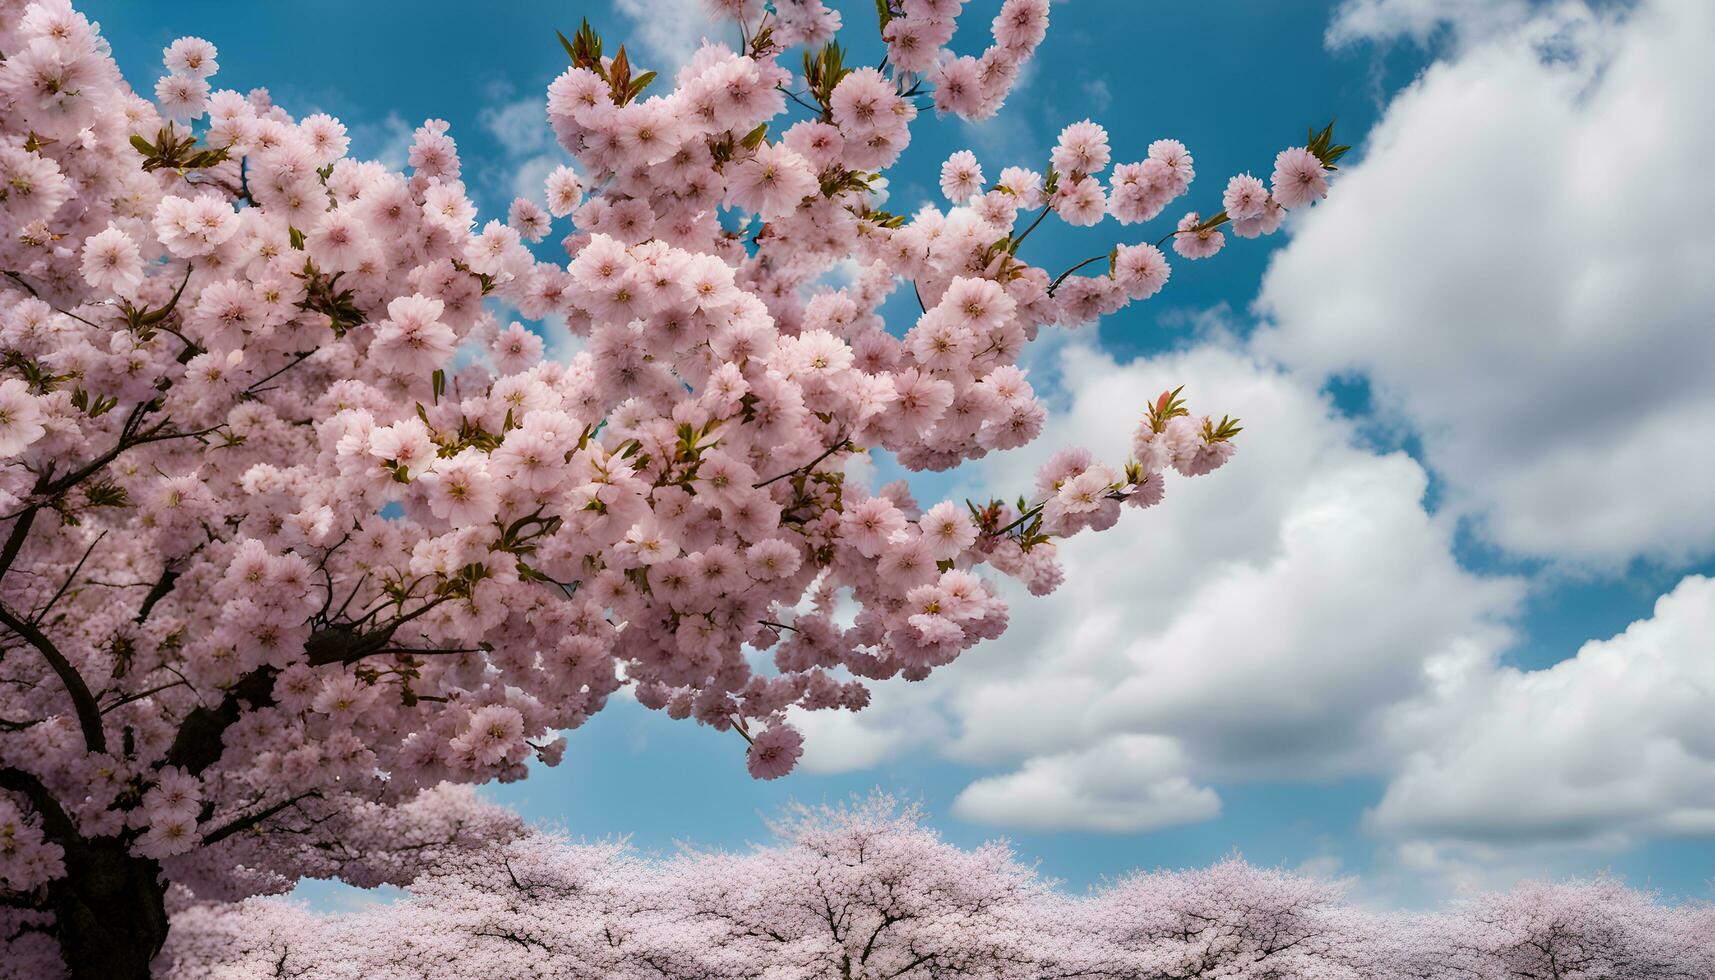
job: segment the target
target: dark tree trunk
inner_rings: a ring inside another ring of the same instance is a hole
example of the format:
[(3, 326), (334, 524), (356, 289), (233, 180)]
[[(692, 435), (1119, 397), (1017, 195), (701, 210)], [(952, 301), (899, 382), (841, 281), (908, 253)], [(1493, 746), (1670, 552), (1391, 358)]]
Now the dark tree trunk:
[[(48, 909), (54, 913), (61, 951), (72, 980), (149, 980), (151, 962), (166, 941), (169, 925), (164, 906), (165, 888), (158, 862), (130, 854), (125, 842), (113, 837), (86, 839), (78, 834), (67, 815), (37, 777), (23, 770), (0, 767), (0, 788), (24, 793), (43, 816), (49, 839), (63, 846), (67, 875), (50, 883)], [(245, 705), (260, 707), (273, 705), (272, 688), (277, 670), (266, 667), (251, 671), (234, 684), (216, 707), (200, 706), (185, 716), (165, 761), (196, 776), (217, 762), (224, 749), (224, 731), (238, 720)], [(305, 645), (312, 665), (349, 663), (382, 649), (392, 635), (392, 628), (362, 632), (344, 625), (317, 630)]]
[(133, 856), (118, 838), (100, 838), (71, 845), (65, 850), (66, 876), (49, 885), (49, 896), (63, 955), (72, 980), (149, 980), (151, 961), (166, 940), (168, 923), (158, 862)]

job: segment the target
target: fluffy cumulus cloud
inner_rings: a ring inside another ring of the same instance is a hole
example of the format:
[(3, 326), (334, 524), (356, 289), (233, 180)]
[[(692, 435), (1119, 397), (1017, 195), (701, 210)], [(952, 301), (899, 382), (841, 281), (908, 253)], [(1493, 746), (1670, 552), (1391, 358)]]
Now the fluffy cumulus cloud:
[[(1426, 460), (1447, 485), (1451, 506), (1475, 519), (1489, 540), (1516, 554), (1612, 569), (1640, 556), (1669, 563), (1697, 558), (1715, 549), (1715, 456), (1698, 448), (1715, 422), (1715, 331), (1709, 328), (1715, 297), (1715, 196), (1701, 192), (1715, 145), (1707, 94), (1715, 89), (1715, 5), (1703, 0), (1648, 0), (1638, 6), (1549, 4), (1523, 24), (1463, 47), (1394, 99), (1334, 197), (1303, 221), (1266, 276), (1260, 306), (1274, 324), (1259, 348), (1306, 372), (1360, 374), (1370, 380), (1379, 408), (1421, 434)], [(1458, 4), (1375, 0), (1353, 5), (1347, 14), (1441, 10)]]
[(1220, 813), (1220, 799), (1212, 789), (1196, 785), (1186, 774), (1181, 750), (1173, 739), (1144, 735), (1117, 735), (1104, 739), (1090, 749), (1030, 758), (1018, 771), (976, 780), (959, 794), (954, 805), (954, 815), (980, 822), (1032, 828), (1070, 828), (1117, 832), (1140, 832), (1171, 825), (1209, 820)]
[(730, 22), (718, 23), (710, 17), (707, 4), (701, 0), (614, 0), (614, 8), (633, 22), (633, 27), (627, 36), (634, 39), (647, 59), (643, 67), (660, 71), (666, 79), (688, 62), (706, 39), (714, 39), (724, 28), (731, 34), (726, 39), (729, 46), (737, 45), (737, 26)]
[[(1188, 381), (1197, 403), (1241, 415), (1251, 423), (1240, 455), (1214, 478), (1170, 484), (1167, 501), (1107, 534), (1073, 539), (1065, 550), (1068, 583), (1050, 599), (1033, 601), (1005, 637), (923, 685), (885, 692), (874, 708), (809, 739), (827, 758), (874, 759), (912, 744), (899, 722), (929, 732), (935, 716), (951, 735), (942, 750), (960, 761), (997, 767), (1002, 775), (975, 783), (957, 801), (960, 814), (1001, 825), (1137, 828), (1211, 817), (1219, 805), (1204, 780), (1324, 778), (1377, 770), (1415, 738), (1442, 703), (1490, 663), (1510, 637), (1502, 623), (1518, 596), (1518, 582), (1471, 575), (1452, 561), (1449, 528), (1423, 510), (1426, 474), (1405, 454), (1377, 454), (1313, 387), (1223, 341), (1180, 354), (1120, 365), (1090, 346), (1070, 346), (1059, 364), (1061, 382), (1075, 396), (1051, 422), (1043, 445), (1080, 443), (1111, 459), (1124, 457), (1132, 419), (1114, 407), (1140, 404), (1145, 395)], [(985, 486), (1026, 486), (1039, 459), (1013, 454), (986, 467)]]
[(1386, 40), (1405, 35), (1425, 44), (1444, 31), (1452, 31), (1457, 41), (1487, 37), (1527, 21), (1533, 13), (1532, 0), (1346, 0), (1337, 11), (1327, 33), (1330, 45), (1338, 46), (1369, 40)]
[(1509, 841), (1559, 841), (1608, 847), (1626, 846), (1642, 835), (1715, 835), (1715, 717), (1709, 710), (1715, 694), (1715, 580), (1691, 576), (1657, 602), (1653, 614), (1608, 640), (1588, 642), (1574, 657), (1539, 671), (1497, 670), (1442, 735), (1411, 756), (1367, 821), (1381, 835), (1482, 855)]
[(511, 166), (494, 170), (494, 174), (506, 173), (506, 185), (495, 189), (512, 197), (525, 197), (540, 204), (545, 203), (544, 184), (549, 172), (570, 161), (555, 142), (547, 120), (545, 99), (539, 95), (527, 95), (515, 100), (498, 100), (482, 112), (478, 122), (496, 139)]

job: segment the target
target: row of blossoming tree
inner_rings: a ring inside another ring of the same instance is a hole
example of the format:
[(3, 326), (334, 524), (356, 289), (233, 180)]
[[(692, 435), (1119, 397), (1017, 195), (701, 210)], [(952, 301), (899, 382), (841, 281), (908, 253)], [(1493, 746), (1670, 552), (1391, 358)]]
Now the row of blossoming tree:
[(929, 980), (933, 978), (1147, 980), (1703, 980), (1715, 975), (1715, 907), (1666, 906), (1611, 879), (1519, 886), (1510, 892), (1473, 896), (1432, 913), (1378, 913), (1345, 902), (1343, 884), (1227, 860), (1203, 870), (1133, 874), (1076, 897), (1052, 886), (1000, 844), (964, 851), (937, 838), (915, 811), (878, 798), (838, 809), (800, 809), (775, 827), (778, 843), (746, 853), (687, 853), (666, 861), (648, 861), (623, 846), (579, 844), (533, 834), (438, 867), (412, 887), (408, 900), (345, 916), (319, 916), (281, 899), (253, 899), (237, 907), (186, 912), (161, 960), (169, 978), (526, 978), (619, 978)]
[[(217, 50), (197, 37), (173, 42), (150, 101), (125, 84), (98, 29), (65, 0), (0, 1), (0, 910), (3, 941), (50, 939), (74, 977), (143, 977), (177, 909), (287, 890), (302, 875), (399, 884), (497, 835), (496, 817), (434, 787), (520, 777), (624, 687), (641, 704), (743, 739), (754, 776), (783, 776), (802, 750), (788, 710), (860, 710), (874, 681), (924, 678), (1008, 623), (989, 574), (1013, 576), (1039, 595), (1060, 585), (1055, 542), (1161, 500), (1168, 474), (1204, 475), (1230, 458), (1237, 421), (1191, 413), (1175, 391), (1140, 406), (1132, 459), (1108, 462), (1065, 448), (1009, 498), (917, 504), (902, 482), (876, 488), (849, 476), (852, 461), (881, 450), (909, 470), (941, 469), (1033, 441), (1046, 418), (1019, 359), (1044, 327), (1075, 327), (1157, 293), (1170, 275), (1162, 244), (1189, 260), (1278, 228), (1286, 211), (1320, 199), (1340, 152), (1327, 129), (1277, 156), (1270, 182), (1240, 174), (1198, 211), (1060, 272), (1032, 263), (1031, 234), (1048, 217), (1076, 226), (1149, 223), (1191, 190), (1192, 154), (1164, 138), (1117, 165), (1105, 130), (1088, 120), (1066, 128), (1049, 160), (1006, 167), (990, 182), (973, 153), (954, 153), (939, 175), (948, 206), (894, 215), (876, 193), (920, 114), (992, 117), (1047, 31), (1049, 0), (1004, 0), (978, 56), (952, 50), (961, 0), (885, 0), (876, 7), (886, 59), (858, 68), (832, 38), (841, 18), (818, 2), (718, 1), (740, 46), (708, 42), (668, 85), (587, 28), (560, 39), (572, 64), (547, 90), (546, 120), (572, 160), (500, 219), (479, 222), (445, 121), (417, 129), (405, 173), (349, 156), (346, 128), (322, 113), (296, 118), (261, 91), (214, 90)], [(576, 356), (545, 360), (543, 333), (496, 318), (506, 308), (581, 338)], [(907, 322), (885, 323), (879, 310), (896, 293), (913, 305)], [(562, 221), (564, 262), (533, 251)]]

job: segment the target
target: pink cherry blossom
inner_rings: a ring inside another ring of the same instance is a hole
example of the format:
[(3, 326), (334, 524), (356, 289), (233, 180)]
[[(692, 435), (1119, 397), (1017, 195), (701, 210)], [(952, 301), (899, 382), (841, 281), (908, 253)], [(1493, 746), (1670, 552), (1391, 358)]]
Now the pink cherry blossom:
[(1322, 162), (1305, 147), (1296, 147), (1281, 151), (1277, 156), (1272, 180), (1273, 198), (1282, 206), (1289, 209), (1307, 205), (1326, 197), (1328, 190), (1327, 174)]
[(774, 779), (791, 772), (802, 752), (803, 737), (796, 729), (788, 725), (776, 725), (755, 736), (747, 755), (747, 768), (752, 776), (759, 779)]

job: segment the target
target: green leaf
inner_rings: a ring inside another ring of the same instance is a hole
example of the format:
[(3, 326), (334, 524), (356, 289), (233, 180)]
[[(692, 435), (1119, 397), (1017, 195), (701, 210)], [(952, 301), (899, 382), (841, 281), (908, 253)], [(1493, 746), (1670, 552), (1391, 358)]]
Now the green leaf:
[(767, 133), (767, 124), (763, 123), (749, 133), (741, 140), (741, 144), (748, 149), (756, 149), (762, 142), (765, 138)]
[(578, 56), (571, 41), (567, 39), (562, 32), (556, 30), (555, 32), (563, 48), (568, 56), (575, 64), (578, 60)]
[(122, 507), (127, 505), (129, 501), (128, 494), (125, 488), (115, 483), (103, 480), (89, 486), (86, 492), (86, 499), (91, 507)]
[(133, 134), (130, 138), (130, 144), (145, 156), (154, 156), (157, 151), (154, 145), (150, 143), (140, 135)]

